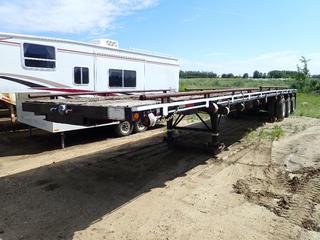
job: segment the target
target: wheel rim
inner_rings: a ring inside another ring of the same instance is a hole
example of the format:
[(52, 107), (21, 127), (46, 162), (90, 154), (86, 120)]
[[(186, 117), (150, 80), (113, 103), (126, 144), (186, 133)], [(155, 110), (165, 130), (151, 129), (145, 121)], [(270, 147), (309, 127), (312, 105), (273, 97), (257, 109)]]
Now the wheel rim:
[(137, 128), (140, 132), (141, 131), (143, 130), (147, 127), (145, 126), (140, 122), (137, 122)]
[(123, 133), (127, 133), (130, 132), (130, 127), (131, 127), (129, 122), (123, 122), (122, 124), (121, 122), (121, 127), (120, 128)]

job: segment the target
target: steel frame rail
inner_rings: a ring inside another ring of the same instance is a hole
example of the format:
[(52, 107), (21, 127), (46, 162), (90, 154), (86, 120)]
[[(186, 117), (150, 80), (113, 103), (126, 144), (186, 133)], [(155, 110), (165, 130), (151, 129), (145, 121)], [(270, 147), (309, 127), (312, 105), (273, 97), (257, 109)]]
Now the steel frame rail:
[[(72, 121), (83, 123), (83, 119), (98, 121), (126, 121), (135, 122), (133, 116), (138, 114), (140, 121), (152, 114), (154, 119), (165, 118), (167, 122), (167, 135), (166, 139), (168, 143), (174, 143), (174, 138), (173, 134), (174, 129), (180, 129), (211, 132), (211, 139), (210, 148), (216, 153), (225, 147), (219, 140), (219, 127), (222, 114), (226, 115), (231, 111), (237, 110), (241, 111), (248, 107), (250, 110), (250, 103), (259, 105), (261, 100), (261, 104), (269, 104), (283, 98), (287, 99), (296, 96), (296, 89), (274, 89), (255, 91), (240, 89), (231, 89), (215, 92), (192, 92), (189, 96), (194, 99), (178, 100), (182, 95), (188, 97), (188, 93), (178, 94), (179, 93), (165, 94), (159, 94), (155, 96), (149, 95), (144, 95), (146, 99), (150, 98), (155, 100), (151, 103), (145, 100), (138, 100), (139, 104), (128, 106), (121, 106), (117, 109), (117, 104), (106, 106), (82, 106), (76, 103), (68, 103), (68, 101), (58, 103), (41, 101), (29, 102), (23, 103), (23, 108), (26, 107), (26, 111), (30, 111), (40, 115), (46, 115), (46, 119), (50, 119), (59, 122), (72, 124)], [(207, 129), (200, 130), (187, 127), (178, 127), (178, 125), (186, 115), (190, 115), (195, 113)], [(198, 112), (204, 112), (210, 116), (210, 124), (203, 120)], [(120, 115), (117, 119), (108, 116), (109, 111), (113, 113), (113, 111)], [(61, 106), (62, 112), (52, 111), (52, 109), (59, 109)], [(177, 113), (178, 119), (173, 118)], [(214, 96), (210, 95), (217, 94)]]
[(167, 116), (174, 113), (179, 113), (197, 109), (205, 108), (209, 108), (211, 102), (220, 105), (226, 106), (227, 105), (232, 105), (238, 103), (244, 103), (253, 100), (262, 99), (266, 99), (270, 97), (281, 95), (297, 93), (295, 89), (286, 89), (284, 90), (273, 90), (257, 92), (222, 96), (212, 97), (198, 99), (177, 101), (177, 102), (166, 103), (162, 103), (150, 105), (134, 107), (130, 108), (132, 112), (137, 112), (150, 111), (158, 109), (162, 109), (162, 115), (166, 117)]

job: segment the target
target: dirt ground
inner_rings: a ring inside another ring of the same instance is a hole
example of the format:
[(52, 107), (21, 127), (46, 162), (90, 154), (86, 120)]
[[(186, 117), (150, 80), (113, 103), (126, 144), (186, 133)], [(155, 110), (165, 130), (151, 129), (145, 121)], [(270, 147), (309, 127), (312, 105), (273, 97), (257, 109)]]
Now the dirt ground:
[[(198, 239), (320, 239), (320, 120), (297, 117), (291, 117), (280, 123), (264, 124), (264, 116), (249, 116), (238, 120), (222, 119), (221, 139), (228, 147), (216, 157), (193, 145), (207, 142), (208, 136), (201, 133), (178, 133), (177, 142), (182, 142), (184, 147), (169, 147), (163, 141), (163, 129), (160, 128), (122, 138), (114, 138), (107, 128), (74, 132), (67, 135), (67, 148), (63, 150), (59, 149), (59, 137), (35, 129), (31, 138), (27, 130), (20, 128), (15, 133), (2, 130), (0, 134), (0, 240), (21, 239)], [(286, 135), (276, 142), (269, 139), (245, 137), (249, 128), (258, 129), (272, 128), (276, 124), (283, 128)]]

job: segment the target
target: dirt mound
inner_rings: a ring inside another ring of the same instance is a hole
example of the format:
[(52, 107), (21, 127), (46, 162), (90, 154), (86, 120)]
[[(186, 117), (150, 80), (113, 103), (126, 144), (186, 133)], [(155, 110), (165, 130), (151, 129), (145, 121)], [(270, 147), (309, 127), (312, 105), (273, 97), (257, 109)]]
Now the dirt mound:
[(312, 231), (320, 232), (320, 227), (319, 223), (316, 222), (312, 220), (308, 219), (309, 220), (306, 220), (302, 222), (302, 226), (306, 229)]
[[(293, 223), (309, 230), (320, 232), (320, 220), (316, 215), (319, 213), (315, 210), (315, 206), (320, 203), (319, 201), (320, 191), (320, 174), (319, 169), (308, 169), (311, 171), (307, 172), (306, 170), (302, 171), (305, 175), (300, 177), (295, 176), (290, 179), (285, 171), (282, 176), (277, 176), (273, 179), (266, 181), (259, 179), (241, 179), (236, 182), (233, 187), (235, 193), (244, 195), (249, 202), (262, 206), (279, 216), (285, 218)], [(305, 219), (305, 215), (310, 218)], [(286, 178), (286, 182), (282, 180)]]

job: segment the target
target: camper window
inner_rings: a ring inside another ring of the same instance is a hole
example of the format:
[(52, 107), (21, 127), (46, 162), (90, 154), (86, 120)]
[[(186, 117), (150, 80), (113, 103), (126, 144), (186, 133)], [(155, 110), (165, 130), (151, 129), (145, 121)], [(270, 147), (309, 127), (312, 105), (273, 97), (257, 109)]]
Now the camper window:
[(24, 66), (29, 68), (35, 68), (54, 69), (56, 66), (56, 59), (55, 48), (50, 46), (40, 45), (36, 44), (24, 43), (23, 46), (24, 62)]
[(89, 68), (85, 67), (74, 67), (74, 83), (80, 85), (90, 84), (89, 83)]
[(124, 73), (124, 87), (136, 87), (136, 71), (131, 71), (125, 70)]
[(123, 70), (115, 69), (110, 69), (109, 72), (109, 87), (136, 87), (136, 71)]
[(110, 69), (109, 72), (109, 86), (112, 87), (121, 87), (123, 86), (122, 81), (122, 70)]

